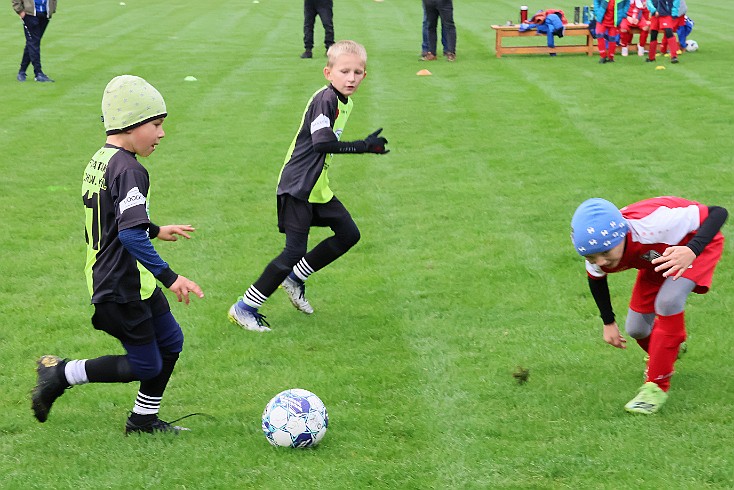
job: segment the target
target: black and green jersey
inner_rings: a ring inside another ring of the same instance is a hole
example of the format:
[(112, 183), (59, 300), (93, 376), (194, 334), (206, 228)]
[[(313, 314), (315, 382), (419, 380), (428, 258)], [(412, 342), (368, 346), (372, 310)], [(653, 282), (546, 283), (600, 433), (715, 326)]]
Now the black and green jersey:
[(111, 145), (105, 145), (92, 158), (85, 169), (82, 186), (82, 197), (86, 213), (85, 231), (87, 246), (85, 273), (92, 303), (113, 302), (121, 303), (150, 298), (156, 286), (156, 280), (123, 246), (118, 237), (119, 231), (150, 222), (148, 212), (149, 176), (147, 171), (136, 159), (133, 153)]
[(290, 146), (280, 173), (277, 194), (279, 195), (288, 194), (299, 199), (315, 203), (325, 203), (331, 200), (333, 193), (329, 186), (329, 180), (327, 171), (334, 154), (316, 153), (313, 148), (314, 144), (339, 140), (353, 106), (352, 100), (339, 93), (329, 84), (312, 95), (304, 111), (299, 129)]

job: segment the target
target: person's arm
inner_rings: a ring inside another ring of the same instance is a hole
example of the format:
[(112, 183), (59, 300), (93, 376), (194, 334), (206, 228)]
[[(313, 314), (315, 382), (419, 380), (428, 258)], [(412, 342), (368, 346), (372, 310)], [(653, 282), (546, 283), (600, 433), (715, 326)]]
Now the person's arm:
[(600, 312), (600, 315), (604, 324), (603, 329), (603, 338), (605, 342), (617, 348), (626, 349), (626, 340), (621, 334), (617, 325), (611, 302), (608, 284), (606, 276), (599, 278), (588, 276), (588, 281), (590, 290)]
[(148, 235), (147, 230), (148, 225), (145, 224), (126, 229), (120, 231), (118, 236), (120, 241), (128, 252), (160, 281), (167, 289), (177, 280), (178, 276), (159, 255), (153, 246)]
[(602, 320), (605, 325), (610, 324), (615, 322), (615, 316), (612, 305), (610, 295), (607, 278), (606, 276), (599, 278), (588, 276), (588, 282), (590, 291), (598, 308)]
[(335, 139), (331, 141), (320, 142), (313, 145), (314, 151), (318, 153), (373, 153), (382, 154), (390, 152), (384, 146), (389, 142), (386, 138), (378, 136), (382, 130), (382, 127), (363, 140), (348, 142), (339, 141)]
[(696, 256), (700, 255), (703, 250), (713, 239), (720, 230), (728, 218), (728, 212), (725, 208), (717, 206), (710, 206), (708, 209), (709, 213), (707, 218), (701, 224), (695, 235), (686, 245), (689, 248), (694, 252)]
[(725, 208), (717, 206), (710, 206), (707, 218), (702, 222), (693, 238), (684, 246), (677, 245), (666, 248), (661, 256), (651, 262), (656, 265), (655, 270), (659, 272), (664, 270), (663, 277), (673, 276), (673, 280), (679, 278), (692, 264), (698, 255), (702, 253), (704, 249), (714, 238), (728, 218), (728, 212)]

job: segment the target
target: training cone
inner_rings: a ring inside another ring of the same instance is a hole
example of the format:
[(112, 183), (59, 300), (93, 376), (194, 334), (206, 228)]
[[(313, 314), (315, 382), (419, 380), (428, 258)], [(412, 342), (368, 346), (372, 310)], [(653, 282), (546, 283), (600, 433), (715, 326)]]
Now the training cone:
[(664, 70), (666, 69), (665, 66), (660, 65), (656, 67), (656, 70)]
[(425, 69), (420, 69), (416, 74), (416, 75), (421, 76), (429, 76), (433, 74), (429, 71), (430, 70)]

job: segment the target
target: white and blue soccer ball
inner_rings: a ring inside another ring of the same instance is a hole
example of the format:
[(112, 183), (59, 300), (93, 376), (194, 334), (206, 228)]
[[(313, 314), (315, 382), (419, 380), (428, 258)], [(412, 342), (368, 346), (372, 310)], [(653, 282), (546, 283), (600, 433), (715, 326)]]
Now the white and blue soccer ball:
[(301, 448), (314, 446), (322, 440), (326, 433), (328, 425), (328, 415), (325, 406), (319, 397), (307, 390), (295, 388), (283, 391), (272, 398), (263, 411), (262, 420), (262, 429), (269, 442), (274, 446)]
[(697, 42), (694, 40), (690, 40), (690, 39), (686, 41), (685, 51), (689, 52), (693, 52), (697, 51), (699, 47)]

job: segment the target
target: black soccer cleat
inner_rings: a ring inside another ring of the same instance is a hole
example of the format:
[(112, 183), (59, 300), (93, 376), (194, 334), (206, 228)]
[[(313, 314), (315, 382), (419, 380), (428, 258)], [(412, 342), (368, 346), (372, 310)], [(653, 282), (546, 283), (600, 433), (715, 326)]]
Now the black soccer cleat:
[(134, 433), (170, 433), (177, 434), (182, 431), (187, 431), (191, 429), (179, 426), (175, 426), (158, 418), (158, 415), (147, 415), (131, 414), (127, 420), (125, 426), (125, 436)]
[(66, 380), (64, 372), (65, 360), (57, 356), (49, 355), (44, 355), (37, 362), (37, 382), (32, 392), (32, 407), (34, 414), (38, 421), (42, 423), (46, 421), (52, 406), (56, 399), (62, 395), (66, 389), (71, 387)]

